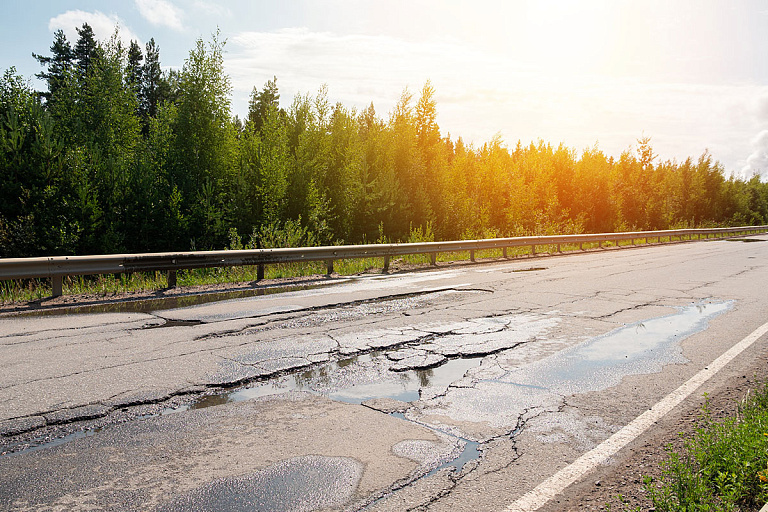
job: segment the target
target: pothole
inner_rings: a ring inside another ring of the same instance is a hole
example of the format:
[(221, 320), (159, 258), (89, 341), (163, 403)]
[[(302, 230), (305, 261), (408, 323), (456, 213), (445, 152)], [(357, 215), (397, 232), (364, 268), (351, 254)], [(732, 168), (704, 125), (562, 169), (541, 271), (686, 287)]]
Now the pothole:
[(531, 409), (555, 410), (564, 397), (607, 389), (618, 385), (625, 376), (659, 373), (667, 365), (688, 363), (682, 352), (681, 342), (695, 334), (705, 330), (711, 320), (733, 307), (733, 301), (723, 302), (701, 302), (678, 308), (674, 314), (634, 323), (498, 375), (473, 379), (472, 387), (458, 388), (451, 395), (451, 400), (425, 406), (419, 412), (425, 416), (436, 415), (447, 416), (456, 421), (487, 422), (510, 426)]
[(294, 391), (306, 391), (338, 401), (357, 404), (376, 398), (388, 398), (403, 402), (412, 402), (420, 399), (423, 392), (427, 389), (431, 396), (445, 392), (451, 383), (461, 379), (469, 369), (480, 366), (482, 357), (450, 359), (440, 366), (432, 368), (400, 371), (395, 372), (387, 369), (391, 362), (380, 351), (318, 365), (308, 369), (248, 385), (240, 388), (203, 396), (188, 405), (172, 410), (198, 409)]
[(350, 500), (356, 491), (364, 469), (362, 464), (350, 458), (311, 455), (285, 460), (251, 474), (217, 480), (175, 499), (171, 503), (157, 508), (158, 512), (167, 511), (223, 512), (249, 510), (297, 510), (336, 509)]
[(203, 323), (198, 320), (166, 320), (163, 324), (149, 325), (143, 328), (146, 330), (149, 329), (157, 329), (174, 327), (199, 325)]

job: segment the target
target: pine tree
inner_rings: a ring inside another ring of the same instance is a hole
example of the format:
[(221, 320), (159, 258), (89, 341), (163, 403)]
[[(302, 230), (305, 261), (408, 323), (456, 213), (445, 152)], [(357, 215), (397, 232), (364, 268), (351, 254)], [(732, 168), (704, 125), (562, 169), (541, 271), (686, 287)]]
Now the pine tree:
[(163, 76), (160, 65), (159, 56), (159, 47), (153, 38), (145, 45), (145, 55), (144, 64), (142, 67), (142, 77), (139, 97), (141, 117), (144, 119), (146, 127), (148, 124), (147, 119), (156, 117), (161, 99), (161, 92)]
[(46, 81), (49, 90), (40, 95), (49, 103), (58, 90), (64, 85), (67, 73), (71, 70), (75, 56), (72, 48), (63, 31), (59, 29), (54, 33), (54, 41), (50, 49), (53, 55), (48, 57), (32, 53), (33, 57), (43, 66), (47, 67), (46, 71), (41, 72), (35, 75)]
[(81, 28), (76, 28), (79, 38), (74, 48), (73, 54), (77, 69), (81, 77), (87, 77), (91, 67), (92, 63), (96, 56), (98, 45), (93, 31), (91, 27), (88, 23), (84, 23)]
[(141, 63), (144, 58), (140, 47), (136, 41), (131, 40), (127, 56), (126, 81), (128, 88), (138, 97), (140, 96), (143, 74), (143, 67)]

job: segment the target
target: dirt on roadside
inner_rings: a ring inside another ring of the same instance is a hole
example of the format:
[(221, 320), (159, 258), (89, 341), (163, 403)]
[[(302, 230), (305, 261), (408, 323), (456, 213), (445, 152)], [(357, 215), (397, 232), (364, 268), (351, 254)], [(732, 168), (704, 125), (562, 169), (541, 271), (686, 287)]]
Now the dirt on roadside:
[(102, 311), (141, 311), (144, 304), (150, 309), (164, 309), (233, 298), (330, 285), (334, 283), (333, 276), (314, 275), (293, 278), (267, 279), (256, 282), (245, 282), (176, 287), (157, 290), (129, 291), (101, 294), (97, 293), (89, 294), (64, 295), (57, 297), (49, 297), (38, 300), (6, 303), (0, 304), (0, 317), (19, 315), (82, 313)]

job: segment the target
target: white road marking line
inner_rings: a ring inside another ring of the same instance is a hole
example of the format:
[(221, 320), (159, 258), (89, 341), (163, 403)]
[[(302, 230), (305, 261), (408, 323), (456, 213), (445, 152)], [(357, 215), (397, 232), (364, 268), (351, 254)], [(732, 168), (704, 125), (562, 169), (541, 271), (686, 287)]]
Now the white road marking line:
[(537, 510), (576, 481), (612, 456), (648, 429), (652, 424), (660, 419), (685, 399), (738, 355), (768, 332), (768, 322), (758, 328), (703, 369), (678, 388), (599, 445), (583, 455), (569, 465), (565, 467), (505, 508), (503, 512), (532, 512)]

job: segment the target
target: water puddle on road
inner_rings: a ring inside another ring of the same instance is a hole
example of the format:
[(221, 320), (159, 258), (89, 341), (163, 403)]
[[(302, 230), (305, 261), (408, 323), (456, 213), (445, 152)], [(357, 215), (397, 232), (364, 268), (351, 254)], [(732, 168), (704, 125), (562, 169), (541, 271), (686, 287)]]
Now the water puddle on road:
[(246, 387), (202, 397), (188, 406), (167, 411), (172, 412), (189, 409), (197, 409), (295, 391), (305, 391), (324, 396), (333, 400), (349, 403), (359, 404), (367, 400), (377, 398), (390, 398), (405, 402), (417, 401), (426, 390), (432, 395), (443, 393), (451, 383), (461, 379), (468, 370), (479, 365), (482, 358), (452, 359), (435, 368), (411, 370), (400, 372), (393, 372), (381, 369), (392, 363), (381, 354), (373, 353), (327, 363), (299, 372), (252, 384)]
[[(294, 391), (305, 391), (321, 395), (336, 401), (357, 404), (376, 398), (389, 398), (403, 402), (417, 401), (424, 395), (431, 397), (444, 393), (452, 383), (464, 377), (467, 371), (480, 365), (483, 357), (451, 359), (434, 368), (394, 372), (384, 369), (391, 363), (383, 354), (373, 353), (328, 363), (306, 370), (224, 393), (205, 396), (187, 406), (165, 411), (166, 414), (189, 409), (200, 409)], [(478, 459), (481, 455), (480, 443), (448, 434), (464, 446), (455, 458), (443, 462), (422, 477), (427, 477), (449, 467), (458, 474), (468, 462)], [(408, 421), (404, 414), (395, 412), (389, 415)]]
[[(656, 373), (668, 364), (686, 362), (679, 342), (705, 329), (712, 319), (733, 307), (734, 301), (722, 302), (707, 301), (677, 308), (677, 313), (631, 324), (510, 372), (499, 378), (477, 380), (470, 389), (456, 388), (458, 394), (476, 393), (484, 399), (458, 405), (459, 412), (480, 422), (486, 414), (497, 414), (501, 411), (512, 411), (509, 417), (517, 417), (526, 407), (537, 407), (550, 398), (604, 389), (618, 384), (625, 375)], [(393, 363), (384, 352), (372, 352), (358, 356), (319, 364), (269, 379), (199, 397), (181, 407), (164, 409), (160, 414), (171, 414), (186, 410), (201, 409), (293, 391), (305, 391), (338, 401), (359, 404), (375, 398), (389, 398), (405, 402), (430, 399), (444, 394), (451, 384), (463, 378), (469, 370), (480, 365), (483, 357), (450, 359), (437, 367), (394, 372), (389, 369)], [(433, 469), (426, 476), (449, 467), (460, 472), (466, 463), (481, 457), (480, 444), (458, 437), (464, 443), (458, 457)], [(392, 413), (396, 417), (408, 420), (404, 414)]]
[(600, 336), (514, 371), (495, 381), (542, 392), (553, 392), (564, 395), (600, 390), (616, 385), (627, 375), (657, 373), (667, 364), (688, 362), (682, 354), (680, 342), (688, 337), (705, 329), (711, 319), (729, 310), (734, 301), (722, 302), (702, 302), (679, 308), (677, 313), (631, 324), (602, 336)]
[(447, 468), (452, 468), (455, 473), (460, 473), (466, 464), (472, 461), (479, 459), (482, 453), (480, 447), (480, 442), (472, 441), (462, 438), (458, 438), (465, 442), (464, 448), (455, 459), (446, 462), (436, 467), (424, 475), (422, 478), (426, 478), (435, 474)]

